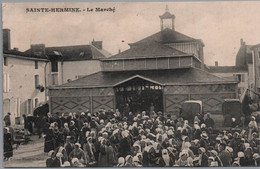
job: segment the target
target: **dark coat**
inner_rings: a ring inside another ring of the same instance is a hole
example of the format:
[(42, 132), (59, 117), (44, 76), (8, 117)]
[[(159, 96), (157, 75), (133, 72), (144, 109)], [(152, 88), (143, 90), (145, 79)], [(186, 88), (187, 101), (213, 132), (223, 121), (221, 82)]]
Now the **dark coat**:
[(4, 133), (4, 156), (5, 158), (9, 158), (13, 156), (13, 152), (12, 141), (12, 137), (10, 133), (6, 133), (5, 135)]
[(60, 167), (61, 166), (60, 162), (57, 158), (53, 159), (52, 158), (48, 158), (46, 161), (46, 167)]
[(44, 147), (44, 152), (49, 152), (50, 150), (54, 150), (55, 148), (55, 143), (54, 134), (52, 130), (50, 129), (48, 129), (47, 131), (46, 129), (46, 133)]

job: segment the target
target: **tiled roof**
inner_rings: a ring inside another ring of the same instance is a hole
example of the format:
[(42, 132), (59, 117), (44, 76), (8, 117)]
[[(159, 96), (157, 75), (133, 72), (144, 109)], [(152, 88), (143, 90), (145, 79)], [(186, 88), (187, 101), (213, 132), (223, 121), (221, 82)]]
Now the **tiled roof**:
[(228, 81), (224, 79), (214, 75), (208, 72), (195, 68), (185, 68), (187, 69), (165, 70), (157, 70), (135, 71), (125, 71), (103, 72), (99, 72), (89, 75), (68, 83), (59, 86), (55, 86), (52, 88), (65, 88), (84, 87), (88, 88), (95, 87), (111, 87), (121, 82), (134, 76), (141, 76), (147, 79), (151, 79), (152, 81), (157, 82), (161, 84), (170, 84), (174, 85), (183, 84), (187, 85), (192, 84), (199, 84), (218, 83), (216, 84), (223, 83), (221, 84), (228, 83), (238, 83), (234, 81)]
[[(53, 55), (54, 52), (58, 52), (62, 54), (62, 59), (65, 61), (77, 61), (84, 60), (97, 59), (104, 58), (110, 56), (110, 54), (106, 51), (104, 49), (100, 50), (95, 47), (92, 45), (77, 45), (73, 46), (69, 46), (51, 47), (46, 47), (45, 50), (47, 56), (49, 56)], [(29, 50), (25, 51), (25, 53), (29, 54), (33, 53), (32, 52), (30, 48)]]
[(200, 40), (192, 38), (188, 36), (171, 29), (167, 28), (161, 31), (143, 39), (134, 43), (134, 44), (141, 43), (145, 43), (153, 41), (155, 41), (163, 43), (167, 43), (182, 42), (189, 42), (200, 41)]
[(210, 66), (209, 72), (214, 73), (230, 73), (243, 72), (247, 72), (247, 69), (245, 67), (229, 66)]
[(253, 49), (257, 47), (260, 47), (260, 42), (259, 44), (253, 45), (252, 45), (251, 49)]
[(150, 42), (138, 44), (133, 46), (129, 49), (121, 53), (115, 55), (109, 58), (109, 59), (120, 58), (148, 58), (162, 56), (174, 56), (181, 55), (185, 54), (185, 53), (173, 48), (155, 41), (150, 41)]
[(33, 55), (23, 52), (15, 50), (3, 50), (3, 54), (6, 54), (16, 56), (21, 56), (26, 58), (41, 59), (47, 59), (47, 57), (45, 56), (41, 56)]

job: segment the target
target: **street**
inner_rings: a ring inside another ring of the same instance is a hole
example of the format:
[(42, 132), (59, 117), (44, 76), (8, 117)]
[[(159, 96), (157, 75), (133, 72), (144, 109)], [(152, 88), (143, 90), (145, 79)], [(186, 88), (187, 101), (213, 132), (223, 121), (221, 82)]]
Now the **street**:
[(22, 145), (19, 146), (18, 149), (14, 149), (13, 153), (13, 157), (9, 159), (10, 160), (4, 162), (4, 167), (44, 167), (46, 166), (45, 162), (47, 157), (47, 154), (43, 152), (44, 148), (44, 140), (43, 138), (39, 139), (38, 136), (31, 136), (31, 140), (29, 143)]

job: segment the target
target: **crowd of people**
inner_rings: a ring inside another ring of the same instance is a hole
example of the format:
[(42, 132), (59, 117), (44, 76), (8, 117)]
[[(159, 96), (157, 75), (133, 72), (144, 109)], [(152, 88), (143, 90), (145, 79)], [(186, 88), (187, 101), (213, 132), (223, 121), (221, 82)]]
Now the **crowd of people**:
[(227, 131), (214, 130), (214, 121), (208, 113), (205, 117), (199, 115), (194, 117), (194, 121), (191, 123), (181, 117), (173, 119), (169, 115), (165, 117), (162, 112), (147, 114), (145, 111), (134, 114), (130, 111), (126, 116), (122, 117), (119, 111), (112, 111), (100, 110), (98, 113), (84, 112), (78, 115), (75, 113), (71, 113), (66, 117), (58, 113), (53, 115), (48, 112), (47, 117), (41, 118), (42, 129), (39, 129), (39, 135), (43, 134), (45, 140), (44, 147), (44, 152), (48, 153), (48, 158), (46, 161), (46, 167), (80, 167), (93, 166), (104, 167), (160, 167), (183, 166), (200, 166), (204, 167), (215, 166), (222, 166), (226, 167), (233, 166), (260, 166), (260, 154), (258, 126), (253, 116), (245, 129), (231, 129)]

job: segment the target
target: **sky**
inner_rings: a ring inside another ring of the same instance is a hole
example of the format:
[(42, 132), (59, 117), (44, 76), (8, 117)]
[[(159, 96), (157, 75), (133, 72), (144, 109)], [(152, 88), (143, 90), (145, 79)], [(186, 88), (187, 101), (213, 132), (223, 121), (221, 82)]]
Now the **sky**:
[[(176, 16), (175, 21), (175, 30), (191, 37), (198, 39), (202, 39), (205, 45), (204, 50), (204, 59), (206, 64), (210, 66), (214, 65), (215, 61), (219, 61), (219, 66), (230, 66), (235, 64), (235, 60), (236, 54), (240, 46), (241, 37), (249, 45), (254, 45), (260, 43), (260, 24), (259, 20), (260, 16), (260, 1), (256, 2), (232, 2), (129, 2), (125, 3), (121, 2), (114, 3), (114, 2), (107, 3), (102, 2), (96, 3), (36, 3), (11, 3), (3, 4), (2, 9), (2, 14), (3, 28), (7, 28), (11, 30), (11, 48), (17, 47), (21, 52), (29, 49), (31, 44), (45, 44), (46, 47), (53, 46), (79, 45), (88, 44), (93, 40), (103, 41), (103, 48), (113, 54), (117, 54), (119, 49), (123, 51), (129, 48), (129, 43), (135, 42), (160, 31), (160, 21), (159, 16), (165, 12), (166, 5), (168, 5), (169, 11)], [(115, 12), (92, 12), (66, 13), (50, 13), (26, 12), (26, 8), (78, 8), (83, 9), (100, 7), (101, 8), (111, 8), (115, 7)]]

